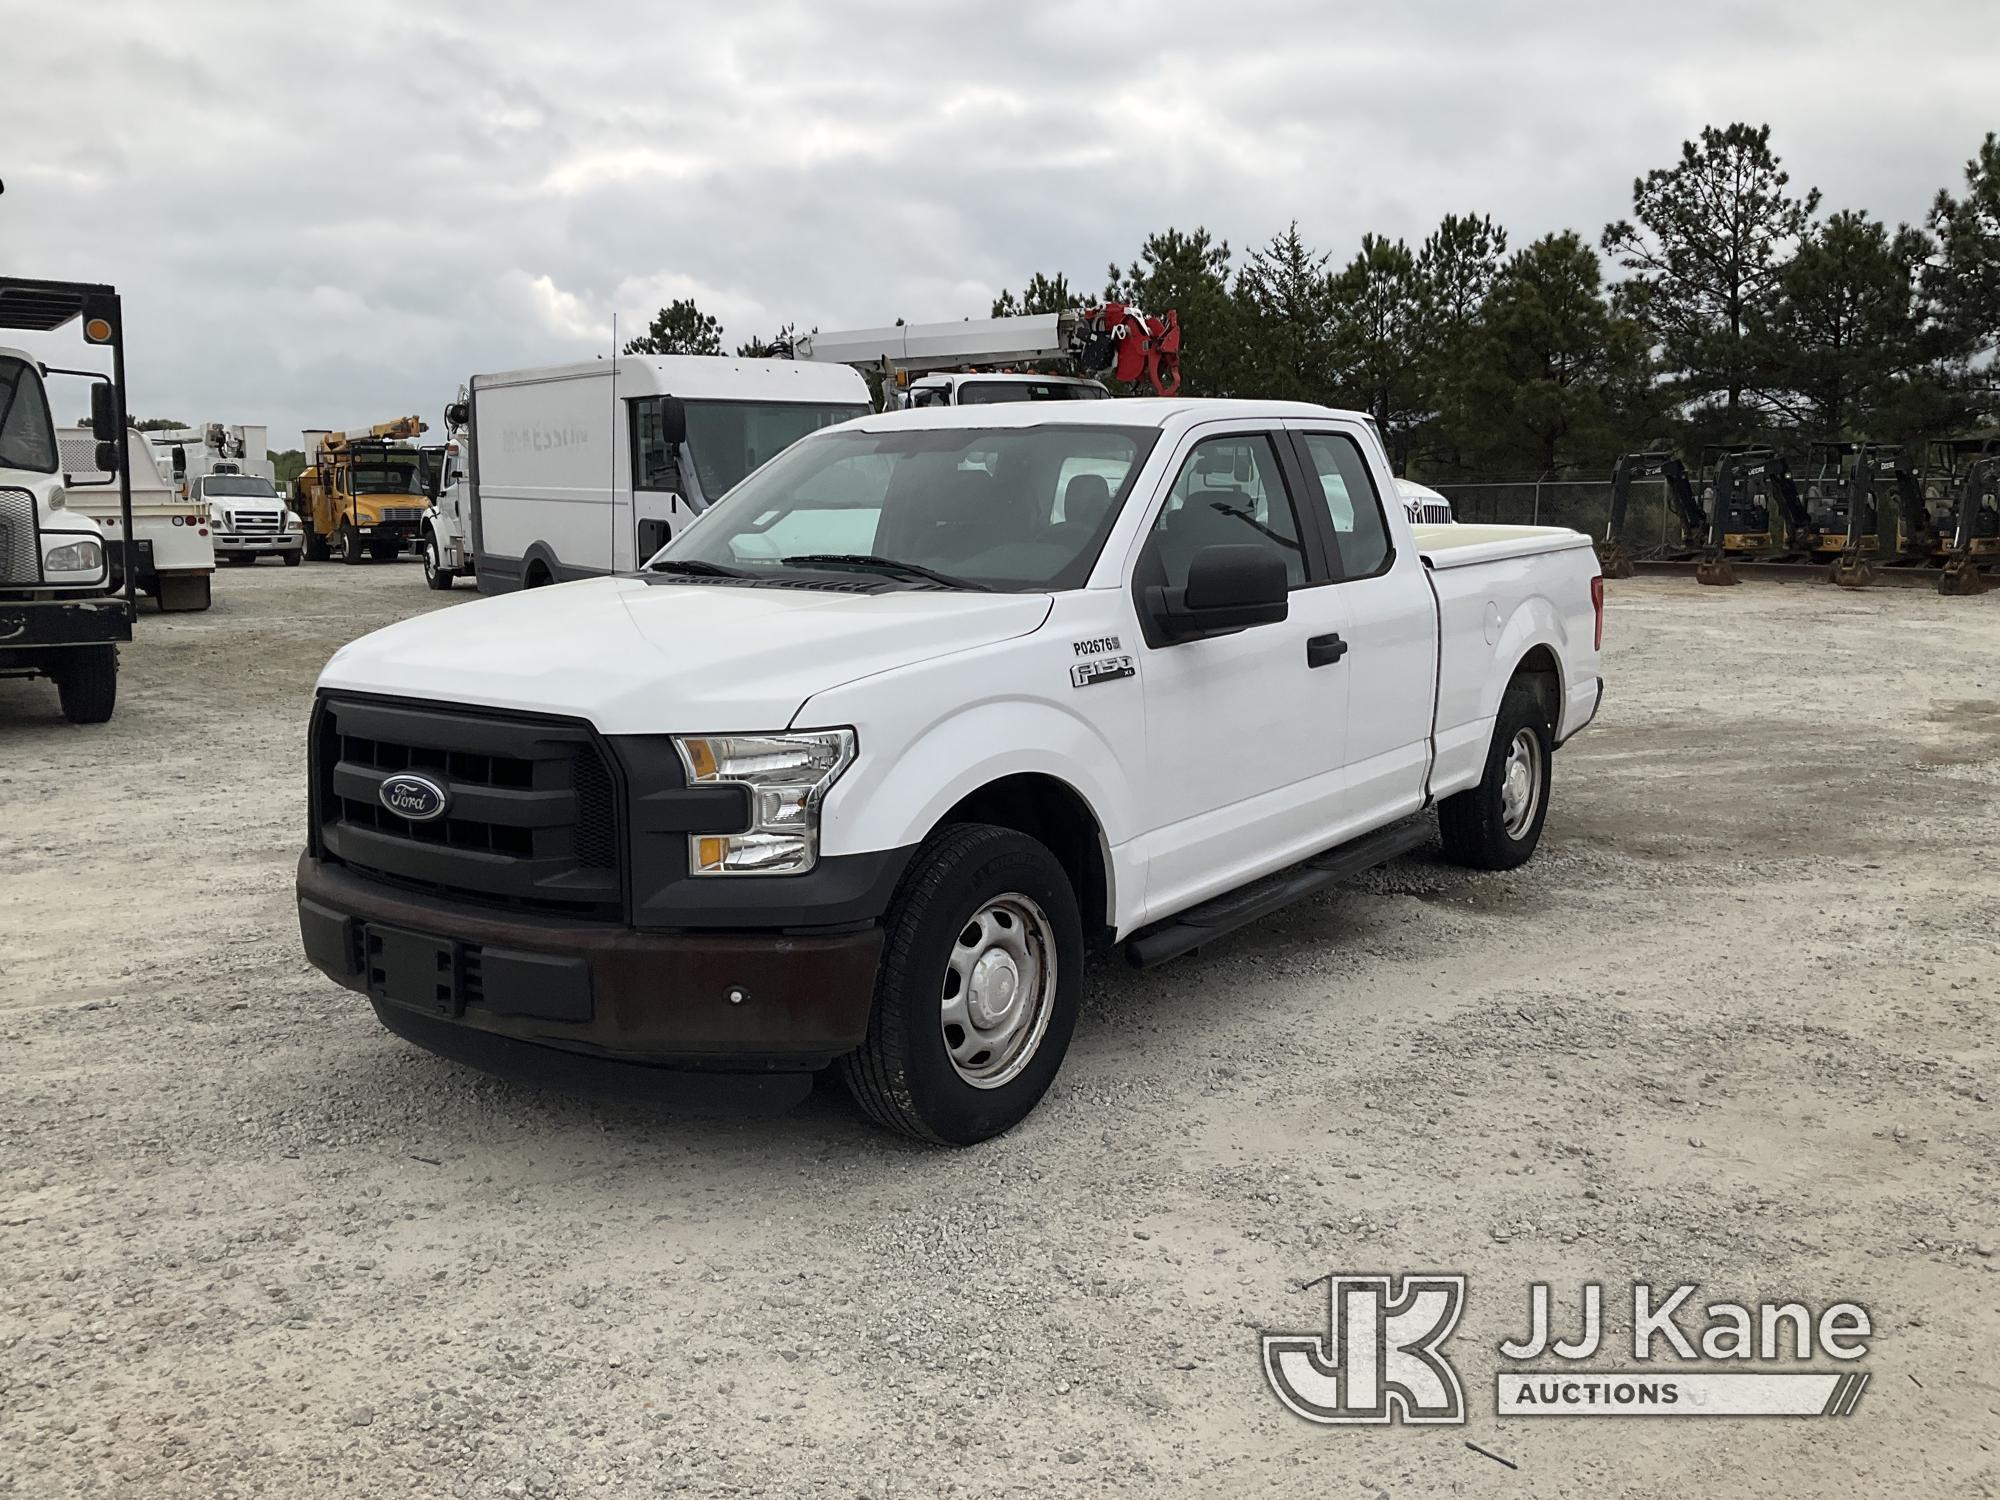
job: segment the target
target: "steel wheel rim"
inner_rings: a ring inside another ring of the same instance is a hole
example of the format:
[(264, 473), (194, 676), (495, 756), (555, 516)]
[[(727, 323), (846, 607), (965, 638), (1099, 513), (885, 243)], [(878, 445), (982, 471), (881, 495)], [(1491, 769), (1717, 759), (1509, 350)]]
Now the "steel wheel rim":
[(434, 541), (426, 541), (423, 560), (426, 579), (435, 579), (439, 566), (436, 545)]
[(1540, 738), (1531, 728), (1523, 728), (1513, 737), (1503, 768), (1501, 784), (1501, 809), (1504, 830), (1510, 839), (1520, 840), (1532, 825), (1540, 806), (1543, 756)]
[(978, 1089), (996, 1089), (1015, 1079), (1036, 1055), (1052, 1014), (1057, 977), (1056, 943), (1052, 926), (1041, 906), (1025, 894), (1011, 892), (987, 900), (960, 928), (954, 938), (941, 988), (940, 1026), (947, 1056), (960, 1079)]

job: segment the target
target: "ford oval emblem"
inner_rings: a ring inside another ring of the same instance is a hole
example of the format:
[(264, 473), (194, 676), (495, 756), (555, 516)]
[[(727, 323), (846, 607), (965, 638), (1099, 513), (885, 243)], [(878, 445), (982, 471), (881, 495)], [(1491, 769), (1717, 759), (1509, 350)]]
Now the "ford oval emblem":
[(444, 788), (427, 777), (409, 773), (399, 773), (386, 778), (379, 787), (378, 799), (387, 810), (408, 821), (427, 822), (443, 816), (449, 805), (449, 797)]

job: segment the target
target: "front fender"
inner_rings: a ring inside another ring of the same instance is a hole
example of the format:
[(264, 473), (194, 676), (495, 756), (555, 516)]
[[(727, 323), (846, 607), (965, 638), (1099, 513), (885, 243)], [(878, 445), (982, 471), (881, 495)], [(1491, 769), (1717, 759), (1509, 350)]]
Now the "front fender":
[[(1090, 807), (1109, 846), (1125, 842), (1134, 823), (1128, 777), (1120, 777), (1117, 750), (1089, 720), (1034, 698), (994, 698), (954, 708), (925, 724), (899, 727), (878, 717), (857, 724), (862, 750), (853, 768), (837, 783), (822, 809), (822, 845), (832, 854), (902, 847), (923, 839), (953, 806), (984, 786), (1011, 775), (1041, 774), (1066, 784)], [(834, 722), (815, 701), (799, 723)]]

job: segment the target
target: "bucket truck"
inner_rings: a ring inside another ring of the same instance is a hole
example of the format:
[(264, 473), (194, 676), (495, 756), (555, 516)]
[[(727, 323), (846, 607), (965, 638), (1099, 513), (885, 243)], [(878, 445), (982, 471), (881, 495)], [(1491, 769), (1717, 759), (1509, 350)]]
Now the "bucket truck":
[[(797, 335), (790, 343), (792, 359), (848, 365), (880, 380), (882, 408), (1099, 398), (1109, 394), (1096, 376), (1110, 376), (1127, 385), (1143, 385), (1153, 394), (1174, 395), (1179, 387), (1180, 328), (1174, 311), (1154, 318), (1131, 304), (1113, 302), (1056, 313), (927, 324), (904, 324), (851, 331)], [(1016, 368), (1065, 359), (1086, 374), (1082, 378), (1025, 372)]]

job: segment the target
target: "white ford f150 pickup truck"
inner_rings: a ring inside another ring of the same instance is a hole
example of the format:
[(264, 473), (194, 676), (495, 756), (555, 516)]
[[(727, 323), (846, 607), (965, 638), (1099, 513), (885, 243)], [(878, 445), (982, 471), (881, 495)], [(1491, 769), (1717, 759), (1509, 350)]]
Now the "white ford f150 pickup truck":
[(1552, 755), (1598, 708), (1602, 588), (1589, 538), (1566, 529), (1411, 526), (1365, 417), (1292, 403), (1139, 399), (923, 409), (866, 417), (808, 436), (755, 472), (632, 575), (583, 581), (416, 617), (342, 647), (321, 676), (311, 731), (311, 820), (296, 891), (306, 954), (403, 1037), (500, 1070), (573, 1077), (576, 1054), (685, 1075), (754, 1074), (775, 1098), (802, 1096), (811, 1071), (836, 1063), (867, 1114), (930, 1141), (967, 1144), (1009, 1129), (1051, 1085), (1077, 1020), (1085, 949), (1114, 946), (1142, 966), (1176, 956), (1289, 901), (1430, 840), (1433, 807), (1447, 857), (1478, 868), (1511, 868), (1533, 853), (1550, 803)]

